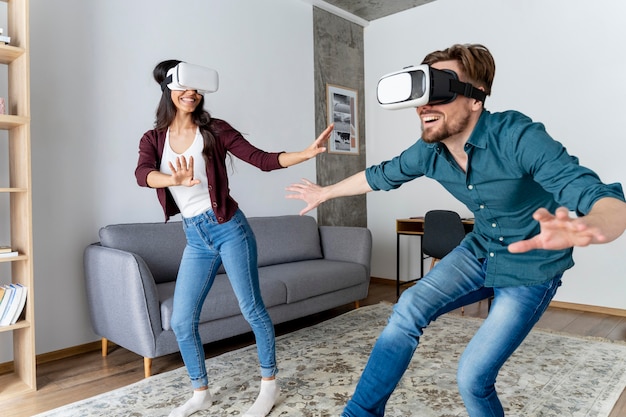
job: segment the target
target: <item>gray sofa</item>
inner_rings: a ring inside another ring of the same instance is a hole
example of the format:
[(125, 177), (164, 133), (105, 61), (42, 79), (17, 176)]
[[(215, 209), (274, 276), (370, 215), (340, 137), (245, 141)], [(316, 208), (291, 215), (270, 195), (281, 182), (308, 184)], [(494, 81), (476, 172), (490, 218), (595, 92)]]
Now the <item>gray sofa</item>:
[[(84, 263), (87, 295), (93, 329), (102, 339), (103, 356), (107, 354), (108, 340), (144, 357), (145, 376), (151, 375), (151, 359), (178, 351), (178, 346), (170, 324), (173, 295), (178, 267), (186, 241), (180, 221), (165, 223), (143, 223), (110, 225), (99, 229), (100, 242), (89, 245), (84, 252)], [(258, 243), (258, 260), (261, 292), (272, 321), (277, 324), (354, 302), (358, 305), (358, 301), (367, 296), (370, 278), (371, 234), (367, 228), (354, 227), (318, 226), (314, 218), (307, 216), (288, 215), (284, 216), (248, 218)], [(221, 269), (202, 309), (199, 330), (204, 344), (249, 332), (250, 328), (242, 316), (226, 274)]]

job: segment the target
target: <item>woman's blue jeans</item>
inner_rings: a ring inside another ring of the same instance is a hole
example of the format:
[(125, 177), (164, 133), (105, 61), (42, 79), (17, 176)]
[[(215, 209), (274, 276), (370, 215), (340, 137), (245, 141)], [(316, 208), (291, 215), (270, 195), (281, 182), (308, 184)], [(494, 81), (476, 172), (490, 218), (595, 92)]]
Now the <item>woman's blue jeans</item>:
[(500, 417), (505, 415), (495, 389), (495, 382), (499, 370), (528, 334), (547, 308), (561, 282), (561, 274), (541, 285), (491, 288), (484, 287), (486, 260), (478, 259), (466, 248), (458, 247), (442, 260), (423, 278), (403, 293), (395, 307), (387, 325), (377, 340), (351, 400), (347, 404), (342, 416), (347, 417), (383, 416), (386, 403), (406, 370), (418, 345), (424, 329), (439, 316), (457, 308), (486, 298), (493, 295), (494, 299), (488, 316), (467, 346), (459, 361), (457, 375), (458, 388), (470, 417)]
[(273, 324), (261, 297), (258, 274), (256, 241), (252, 230), (242, 212), (238, 210), (231, 220), (222, 224), (218, 223), (213, 212), (210, 210), (195, 217), (182, 219), (187, 240), (177, 278), (173, 303), (172, 325), (180, 350), (194, 389), (207, 386), (208, 382), (203, 345), (198, 330), (199, 318), (202, 307), (216, 276), (218, 269), (223, 263), (243, 315), (250, 325), (255, 336), (262, 377), (271, 377), (277, 373), (275, 350), (275, 336)]

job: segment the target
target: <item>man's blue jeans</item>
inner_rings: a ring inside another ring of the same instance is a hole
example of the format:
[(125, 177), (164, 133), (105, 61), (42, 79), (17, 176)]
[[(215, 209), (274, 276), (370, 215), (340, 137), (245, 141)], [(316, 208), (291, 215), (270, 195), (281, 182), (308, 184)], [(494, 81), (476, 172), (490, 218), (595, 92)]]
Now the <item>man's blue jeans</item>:
[(547, 308), (561, 282), (561, 275), (541, 285), (494, 288), (484, 288), (486, 260), (476, 259), (470, 251), (462, 247), (458, 247), (442, 260), (423, 278), (403, 293), (395, 307), (388, 323), (376, 343), (354, 393), (343, 412), (342, 417), (360, 417), (383, 416), (386, 403), (406, 370), (418, 345), (424, 329), (439, 316), (460, 307), (495, 295), (489, 314), (466, 348), (459, 362), (457, 376), (458, 387), (470, 417), (500, 417), (505, 415), (495, 389), (495, 381), (500, 368), (521, 343)]
[(187, 240), (177, 278), (173, 303), (172, 326), (178, 342), (180, 350), (194, 389), (208, 385), (204, 350), (198, 330), (200, 312), (220, 266), (223, 263), (243, 315), (250, 325), (255, 336), (262, 377), (270, 377), (277, 373), (275, 353), (275, 335), (273, 325), (260, 294), (257, 261), (257, 249), (255, 237), (244, 215), (240, 210), (227, 223), (219, 224), (213, 212), (210, 210), (202, 214), (182, 221)]

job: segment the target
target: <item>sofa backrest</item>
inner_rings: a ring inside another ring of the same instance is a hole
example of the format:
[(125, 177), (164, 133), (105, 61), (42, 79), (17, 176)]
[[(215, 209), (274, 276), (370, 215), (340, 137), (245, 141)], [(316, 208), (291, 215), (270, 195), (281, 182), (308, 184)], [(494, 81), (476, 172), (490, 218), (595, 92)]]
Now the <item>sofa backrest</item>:
[[(186, 241), (181, 221), (173, 221), (166, 223), (139, 223), (110, 225), (100, 228), (100, 245), (137, 254), (145, 261), (157, 283), (167, 282), (175, 280)], [(258, 265), (262, 266), (313, 259), (323, 258), (319, 232), (316, 220), (309, 216), (285, 215), (283, 216), (253, 217), (248, 219), (256, 237), (258, 250)], [(225, 272), (222, 267), (219, 272)]]
[(145, 261), (153, 276), (156, 283), (168, 282), (176, 279), (178, 269), (184, 248), (186, 244), (186, 238), (180, 221), (164, 223), (140, 223), (108, 225), (99, 230), (100, 244), (103, 246), (134, 253), (138, 255)]
[(258, 265), (262, 266), (322, 258), (323, 256), (319, 232), (316, 220), (311, 216), (285, 215), (284, 216), (252, 217), (248, 219), (256, 237), (258, 249)]

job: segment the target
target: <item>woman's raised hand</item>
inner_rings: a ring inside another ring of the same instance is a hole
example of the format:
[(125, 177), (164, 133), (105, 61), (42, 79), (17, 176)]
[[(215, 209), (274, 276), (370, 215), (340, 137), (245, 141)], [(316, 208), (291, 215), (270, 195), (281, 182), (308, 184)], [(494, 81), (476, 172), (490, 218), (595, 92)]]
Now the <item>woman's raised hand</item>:
[(308, 148), (303, 151), (307, 154), (308, 159), (312, 158), (326, 151), (326, 144), (334, 127), (334, 124), (331, 124), (322, 132)]
[(170, 160), (169, 166), (172, 173), (171, 175), (174, 185), (181, 185), (190, 187), (200, 183), (200, 180), (194, 178), (194, 165), (193, 156), (190, 156), (188, 162), (184, 156), (181, 156), (176, 159), (176, 166)]

